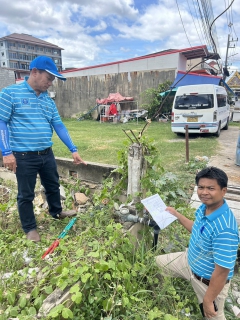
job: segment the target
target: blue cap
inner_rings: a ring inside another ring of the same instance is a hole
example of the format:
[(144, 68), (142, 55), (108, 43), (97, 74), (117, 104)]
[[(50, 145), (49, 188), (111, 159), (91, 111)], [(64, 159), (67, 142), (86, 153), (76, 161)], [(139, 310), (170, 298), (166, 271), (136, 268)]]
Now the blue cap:
[(30, 64), (30, 69), (31, 71), (34, 67), (35, 68), (39, 70), (44, 70), (49, 73), (60, 79), (65, 81), (66, 79), (64, 76), (59, 73), (55, 64), (52, 59), (46, 56), (39, 56), (33, 60)]

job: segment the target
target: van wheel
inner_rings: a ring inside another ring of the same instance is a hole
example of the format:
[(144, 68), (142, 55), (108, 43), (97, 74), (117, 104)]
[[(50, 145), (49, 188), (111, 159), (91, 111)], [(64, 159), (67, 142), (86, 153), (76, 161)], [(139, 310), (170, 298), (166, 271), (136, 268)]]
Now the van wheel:
[(216, 137), (219, 137), (221, 132), (221, 122), (219, 122), (218, 131), (215, 133)]
[(229, 119), (228, 117), (226, 125), (224, 126), (223, 130), (228, 130), (229, 124)]

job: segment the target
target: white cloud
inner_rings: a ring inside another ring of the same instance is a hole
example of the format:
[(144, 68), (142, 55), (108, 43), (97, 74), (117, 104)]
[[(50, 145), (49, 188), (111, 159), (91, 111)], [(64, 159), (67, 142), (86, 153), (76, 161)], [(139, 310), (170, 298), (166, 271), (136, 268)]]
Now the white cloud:
[[(116, 0), (112, 1), (102, 0), (41, 0), (20, 0), (14, 1), (0, 0), (0, 37), (13, 33), (26, 33), (55, 44), (65, 49), (63, 53), (63, 67), (71, 66), (80, 67), (124, 59), (167, 49), (177, 49), (206, 44), (206, 38), (201, 27), (201, 21), (195, 18), (194, 22), (191, 14), (196, 15), (196, 7), (193, 7), (193, 2), (182, 0), (178, 1), (181, 18), (175, 0), (143, 0), (139, 1), (129, 0)], [(240, 1), (235, 1), (229, 11), (216, 20), (215, 24), (217, 29), (221, 58), (225, 59), (228, 32), (240, 34), (240, 22), (239, 18), (240, 6)], [(226, 7), (226, 1), (212, 0), (213, 8), (213, 18), (217, 17)], [(240, 57), (236, 55), (230, 59), (235, 66)], [(239, 46), (234, 49), (229, 50), (230, 55), (240, 50)], [(232, 29), (227, 28), (229, 21), (234, 23)], [(189, 12), (189, 5), (192, 6)], [(184, 24), (183, 29), (182, 20)]]
[[(138, 13), (138, 9), (137, 11), (133, 6), (134, 2), (133, 0), (120, 0), (108, 1), (104, 0), (92, 1), (87, 0), (85, 1), (80, 1), (81, 5), (81, 9), (80, 9), (83, 16), (89, 17), (93, 19), (97, 19), (100, 17), (106, 17), (110, 15), (129, 18), (130, 19), (134, 19)], [(95, 5), (93, 5), (93, 2), (95, 2)]]

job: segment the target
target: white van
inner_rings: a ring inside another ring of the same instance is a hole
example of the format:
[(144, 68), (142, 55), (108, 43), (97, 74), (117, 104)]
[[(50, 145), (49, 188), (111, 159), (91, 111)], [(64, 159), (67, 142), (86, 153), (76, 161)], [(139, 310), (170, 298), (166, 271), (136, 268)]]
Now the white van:
[(230, 118), (230, 107), (227, 100), (227, 94), (224, 87), (211, 84), (202, 84), (200, 85), (195, 85), (183, 86), (178, 88), (174, 99), (172, 111), (171, 124), (172, 131), (176, 133), (185, 133), (185, 126), (188, 125), (188, 133), (214, 133), (219, 137), (221, 129), (227, 130)]

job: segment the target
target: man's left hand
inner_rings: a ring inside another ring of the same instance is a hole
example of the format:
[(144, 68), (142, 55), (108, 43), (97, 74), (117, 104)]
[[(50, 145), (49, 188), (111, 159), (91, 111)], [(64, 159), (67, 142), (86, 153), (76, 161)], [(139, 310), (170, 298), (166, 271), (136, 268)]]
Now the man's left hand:
[(79, 152), (73, 152), (72, 155), (73, 159), (73, 163), (77, 165), (82, 163), (86, 165), (88, 164), (83, 160), (82, 159), (78, 153)]
[(217, 313), (214, 309), (214, 306), (213, 301), (207, 302), (203, 301), (203, 306), (205, 317), (210, 318), (214, 317), (218, 314)]

